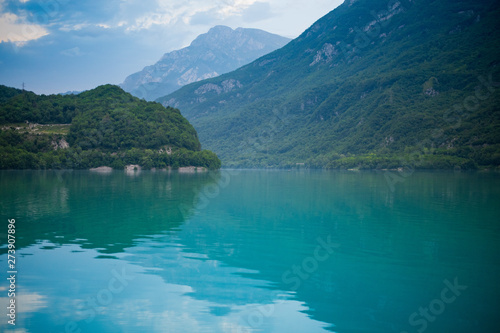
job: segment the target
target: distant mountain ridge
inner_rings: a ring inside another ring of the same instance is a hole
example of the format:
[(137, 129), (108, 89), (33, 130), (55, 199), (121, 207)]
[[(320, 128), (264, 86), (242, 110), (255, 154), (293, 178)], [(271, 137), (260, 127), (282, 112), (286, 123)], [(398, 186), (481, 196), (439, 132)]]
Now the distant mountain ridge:
[(320, 19), (297, 38), (283, 47), (239, 69), (219, 77), (190, 84), (156, 101), (179, 108), (196, 129), (203, 145), (217, 153), (226, 167), (292, 167), (298, 165), (333, 168), (399, 168), (406, 165), (415, 168), (474, 168), (480, 166), (500, 166), (500, 57), (498, 51), (500, 47), (500, 2), (493, 0), (478, 1), (468, 0), (347, 0), (340, 6)]
[(256, 29), (238, 28), (234, 30), (225, 26), (215, 26), (206, 33), (199, 36), (188, 47), (167, 53), (155, 64), (146, 67), (141, 71), (128, 76), (120, 86), (126, 91), (140, 98), (152, 100), (170, 93), (187, 84), (208, 78), (212, 78), (238, 68), (288, 43), (290, 39)]

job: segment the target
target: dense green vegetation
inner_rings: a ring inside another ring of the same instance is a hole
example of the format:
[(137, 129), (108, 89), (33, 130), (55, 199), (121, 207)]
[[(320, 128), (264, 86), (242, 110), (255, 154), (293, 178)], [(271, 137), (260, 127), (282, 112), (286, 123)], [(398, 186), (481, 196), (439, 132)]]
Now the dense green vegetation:
[(498, 1), (446, 0), (416, 1), (358, 0), (348, 1), (318, 21), (300, 36), (284, 47), (240, 69), (217, 78), (193, 83), (157, 101), (180, 108), (183, 114), (195, 127), (204, 145), (218, 154), (226, 166), (265, 167), (290, 167), (301, 166), (335, 168), (471, 168), (500, 166), (500, 60), (498, 51), (500, 47), (500, 6)]
[(91, 91), (82, 93), (78, 97), (79, 101), (78, 106), (80, 112), (72, 120), (68, 141), (73, 146), (78, 146), (83, 149), (92, 148), (116, 149), (141, 148), (159, 148), (165, 145), (184, 148), (196, 151), (201, 147), (196, 132), (189, 122), (180, 114), (179, 110), (171, 108), (166, 109), (158, 103), (147, 102), (134, 97), (115, 86), (101, 86)]
[(0, 169), (30, 169), (61, 168), (84, 169), (105, 166), (122, 169), (128, 164), (137, 164), (145, 168), (176, 168), (186, 166), (198, 166), (214, 169), (220, 168), (220, 161), (213, 152), (200, 150), (201, 146), (195, 130), (177, 109), (163, 107), (159, 103), (147, 102), (134, 97), (115, 86), (107, 85), (76, 95), (62, 95), (39, 96), (33, 93), (0, 86)]

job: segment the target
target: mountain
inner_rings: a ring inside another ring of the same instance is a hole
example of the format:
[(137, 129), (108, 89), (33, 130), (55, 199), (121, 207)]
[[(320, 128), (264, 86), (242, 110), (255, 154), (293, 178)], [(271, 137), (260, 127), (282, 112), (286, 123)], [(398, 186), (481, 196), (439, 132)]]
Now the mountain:
[(170, 107), (166, 108), (158, 103), (144, 101), (125, 92), (117, 86), (106, 85), (75, 95), (37, 95), (31, 92), (0, 86), (0, 169), (34, 169), (57, 168), (84, 169), (102, 166), (110, 166), (122, 170), (126, 164), (137, 164), (146, 168), (165, 167), (199, 166), (214, 169), (220, 167), (220, 160), (211, 151), (201, 151), (201, 145), (196, 132), (192, 125), (180, 114), (179, 110)]
[(81, 91), (65, 91), (67, 92), (59, 93), (61, 95), (77, 95), (83, 92)]
[(283, 47), (239, 69), (216, 78), (193, 83), (157, 100), (180, 109), (183, 115), (194, 125), (204, 146), (216, 152), (226, 166), (267, 167), (289, 167), (298, 165), (333, 168), (469, 168), (500, 165), (500, 55), (500, 20), (499, 2), (492, 0), (477, 1), (473, 0), (348, 0), (319, 20), (297, 38)]
[(148, 100), (152, 100), (170, 93), (187, 84), (204, 79), (215, 77), (221, 74), (226, 73), (251, 62), (261, 56), (273, 51), (289, 42), (289, 39), (260, 30), (239, 28), (235, 30), (225, 26), (215, 26), (206, 33), (199, 36), (188, 47), (165, 54), (156, 64), (146, 67), (141, 71), (128, 76), (120, 86), (125, 90), (138, 97)]

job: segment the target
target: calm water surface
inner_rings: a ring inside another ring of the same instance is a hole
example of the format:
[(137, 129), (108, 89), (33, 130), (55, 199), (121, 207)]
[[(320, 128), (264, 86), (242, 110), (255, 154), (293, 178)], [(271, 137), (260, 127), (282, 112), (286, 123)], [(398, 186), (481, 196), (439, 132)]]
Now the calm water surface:
[[(499, 332), (500, 299), (500, 175), (493, 173), (456, 173), (452, 172), (414, 173), (391, 189), (383, 172), (259, 171), (224, 171), (207, 174), (184, 174), (160, 172), (143, 172), (133, 175), (117, 172), (103, 174), (84, 171), (0, 171), (0, 205), (2, 222), (0, 234), (0, 331), (25, 332), (313, 332)], [(7, 221), (10, 217), (16, 219), (16, 327), (7, 324)]]

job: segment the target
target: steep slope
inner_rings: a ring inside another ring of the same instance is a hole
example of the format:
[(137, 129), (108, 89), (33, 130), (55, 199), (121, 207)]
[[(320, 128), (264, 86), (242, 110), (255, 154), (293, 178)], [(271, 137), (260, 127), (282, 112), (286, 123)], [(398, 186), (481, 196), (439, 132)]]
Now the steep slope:
[(201, 151), (201, 146), (194, 128), (176, 109), (164, 107), (158, 103), (144, 101), (125, 92), (117, 86), (105, 85), (77, 95), (37, 95), (33, 93), (0, 86), (0, 120), (0, 169), (76, 168), (82, 169), (108, 165), (119, 169), (128, 164), (138, 164), (146, 168), (157, 167), (201, 166), (211, 168), (217, 168), (221, 165), (216, 155), (208, 151)]
[(289, 39), (260, 30), (239, 28), (235, 30), (225, 26), (216, 26), (206, 33), (199, 36), (188, 47), (165, 54), (157, 63), (127, 77), (121, 87), (136, 96), (148, 100), (152, 100), (170, 93), (187, 84), (220, 75), (236, 69), (260, 57), (281, 47), (290, 41)]
[(217, 153), (225, 166), (286, 167), (302, 164), (319, 167), (341, 167), (393, 168), (407, 165), (416, 168), (474, 167), (478, 165), (500, 165), (500, 87), (495, 81), (500, 81), (499, 1), (408, 0), (390, 1), (348, 0), (314, 24), (300, 36), (282, 48), (230, 73), (217, 78), (194, 83), (158, 100), (163, 104), (178, 107), (196, 128), (203, 144)]

